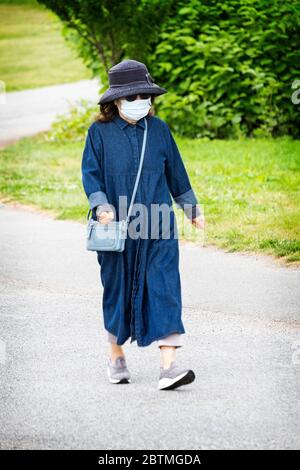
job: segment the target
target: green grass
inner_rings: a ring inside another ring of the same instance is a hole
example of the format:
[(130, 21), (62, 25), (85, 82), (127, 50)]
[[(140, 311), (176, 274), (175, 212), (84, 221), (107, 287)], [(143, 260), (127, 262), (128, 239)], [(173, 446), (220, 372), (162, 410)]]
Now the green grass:
[[(206, 244), (213, 244), (231, 251), (245, 251), (272, 254), (290, 263), (300, 263), (300, 142), (286, 138), (231, 141), (215, 141), (191, 140), (176, 138), (193, 186), (206, 219), (206, 224), (204, 240)], [(88, 205), (81, 183), (81, 160), (84, 141), (80, 144), (69, 142), (62, 145), (52, 142), (45, 142), (42, 134), (33, 138), (25, 138), (0, 152), (0, 193), (6, 201), (17, 201), (44, 209), (61, 219), (72, 219), (85, 222)]]
[(70, 82), (92, 77), (80, 58), (77, 58), (75, 51), (68, 46), (61, 34), (61, 23), (54, 14), (35, 1), (0, 1), (0, 80), (4, 81), (6, 91), (13, 91)]
[(263, 252), (286, 258), (287, 262), (300, 262), (300, 142), (285, 138), (279, 139), (248, 139), (237, 141), (214, 141), (208, 142), (181, 140), (180, 144), (191, 178), (193, 186), (203, 207), (208, 222), (205, 232), (206, 240), (230, 251), (242, 251)]

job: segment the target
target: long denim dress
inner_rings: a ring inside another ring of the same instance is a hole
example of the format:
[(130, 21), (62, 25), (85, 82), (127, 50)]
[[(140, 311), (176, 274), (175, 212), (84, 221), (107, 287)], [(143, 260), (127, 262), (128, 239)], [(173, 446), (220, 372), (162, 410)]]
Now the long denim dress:
[[(183, 208), (188, 218), (194, 217), (200, 213), (196, 198), (176, 143), (166, 122), (155, 116), (147, 115), (148, 135), (141, 176), (134, 204), (143, 204), (147, 211), (139, 210), (131, 215), (130, 223), (139, 218), (144, 229), (141, 236), (130, 236), (129, 229), (124, 252), (97, 252), (97, 259), (100, 266), (100, 277), (103, 288), (102, 306), (105, 329), (117, 338), (117, 344), (122, 345), (129, 338), (140, 346), (146, 346), (173, 333), (185, 333), (182, 318), (181, 284), (179, 269), (179, 251), (177, 225), (171, 194), (177, 206)], [(98, 205), (111, 204), (115, 211), (115, 220), (121, 220), (127, 216), (119, 217), (122, 213), (119, 196), (127, 196), (127, 210), (129, 205), (138, 169), (145, 123), (143, 117), (133, 126), (118, 115), (109, 122), (103, 123), (96, 121), (88, 128), (82, 160), (82, 183), (92, 211), (92, 217), (96, 220), (96, 209)], [(166, 204), (170, 207), (167, 238), (160, 216), (155, 237), (151, 239), (151, 204)]]

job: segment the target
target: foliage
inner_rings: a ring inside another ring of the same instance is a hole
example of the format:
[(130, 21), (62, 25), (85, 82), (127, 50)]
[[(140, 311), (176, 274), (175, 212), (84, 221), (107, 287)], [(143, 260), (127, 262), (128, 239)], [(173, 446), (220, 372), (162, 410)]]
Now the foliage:
[(83, 99), (81, 99), (71, 106), (68, 112), (59, 114), (57, 116), (51, 127), (51, 130), (45, 134), (45, 140), (63, 144), (67, 142), (83, 142), (86, 136), (87, 128), (96, 118), (95, 106), (88, 101)]
[(37, 0), (57, 14), (64, 24), (64, 34), (67, 39), (75, 44), (81, 56), (94, 75), (100, 76), (103, 86), (107, 86), (107, 70), (127, 56), (137, 60), (146, 61), (149, 54), (151, 45), (160, 32), (162, 23), (169, 10), (172, 0), (63, 0)]
[(300, 0), (285, 2), (281, 0), (227, 0), (223, 1), (199, 0), (100, 0), (38, 0), (57, 14), (63, 22), (66, 37), (74, 43), (94, 75), (100, 75), (103, 86), (100, 93), (106, 89), (108, 81), (107, 72), (112, 65), (126, 58), (133, 58), (146, 63), (155, 81), (167, 89), (168, 93), (158, 100), (156, 107), (161, 117), (168, 121), (171, 128), (179, 134), (194, 137), (223, 138), (236, 138), (242, 136), (278, 136), (286, 134), (300, 138), (300, 105), (292, 102), (293, 88), (300, 77), (297, 68), (300, 62)]
[(160, 103), (159, 110), (162, 117), (168, 120), (172, 128), (179, 133), (191, 136), (223, 137), (237, 137), (241, 135), (274, 135), (289, 134), (295, 137), (300, 137), (300, 118), (299, 107), (291, 102), (292, 84), (299, 75), (300, 51), (300, 1), (294, 0), (289, 2), (258, 0), (227, 0), (223, 2), (203, 0), (180, 1), (177, 14), (166, 21), (159, 38), (157, 46), (149, 61), (152, 71), (156, 78), (169, 92)]

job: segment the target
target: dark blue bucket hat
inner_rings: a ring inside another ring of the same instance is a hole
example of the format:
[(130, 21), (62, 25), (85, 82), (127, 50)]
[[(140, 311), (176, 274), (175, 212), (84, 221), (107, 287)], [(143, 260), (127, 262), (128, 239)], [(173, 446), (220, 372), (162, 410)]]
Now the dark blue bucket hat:
[(167, 90), (155, 84), (146, 66), (142, 63), (135, 60), (125, 60), (110, 68), (108, 73), (109, 81), (109, 88), (101, 97), (97, 104), (104, 104), (113, 101), (113, 100), (130, 94), (147, 93), (157, 95), (165, 94)]

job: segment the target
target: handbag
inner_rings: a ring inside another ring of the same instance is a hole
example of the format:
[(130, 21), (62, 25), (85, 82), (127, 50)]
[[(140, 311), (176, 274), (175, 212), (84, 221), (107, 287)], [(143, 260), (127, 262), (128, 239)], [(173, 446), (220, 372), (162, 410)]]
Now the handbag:
[(140, 161), (137, 175), (132, 195), (131, 200), (126, 219), (119, 221), (112, 221), (106, 224), (103, 224), (93, 219), (88, 217), (93, 210), (89, 209), (87, 217), (88, 222), (86, 226), (87, 232), (86, 249), (90, 251), (111, 251), (122, 252), (125, 248), (125, 241), (127, 237), (127, 231), (130, 217), (132, 210), (141, 174), (145, 151), (147, 136), (147, 121), (144, 117), (145, 126)]

